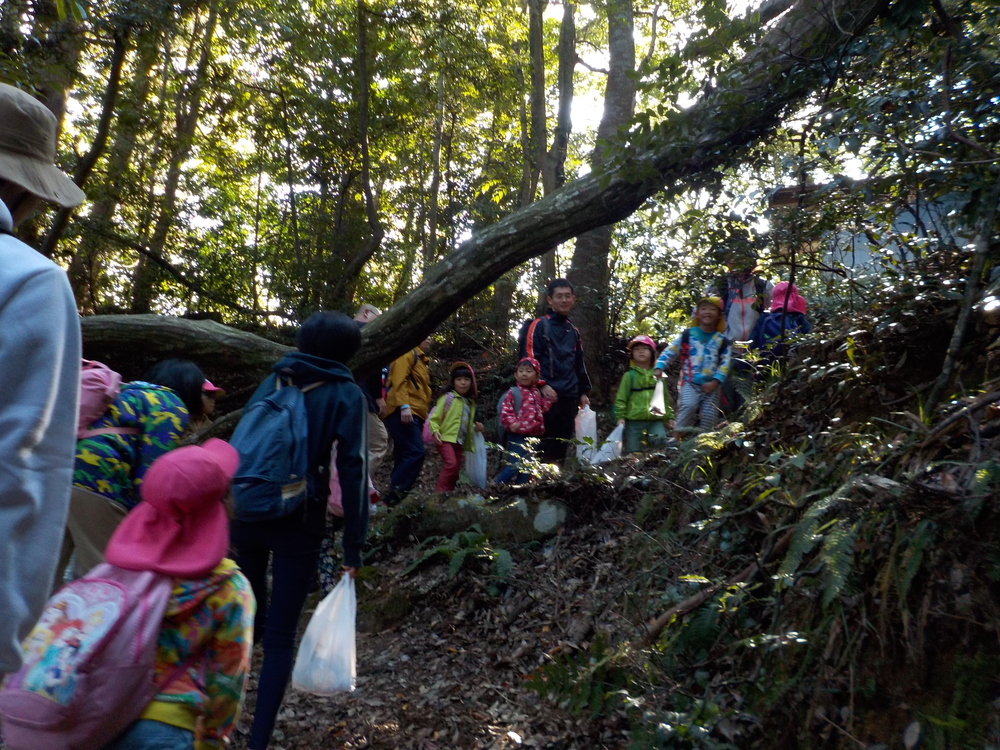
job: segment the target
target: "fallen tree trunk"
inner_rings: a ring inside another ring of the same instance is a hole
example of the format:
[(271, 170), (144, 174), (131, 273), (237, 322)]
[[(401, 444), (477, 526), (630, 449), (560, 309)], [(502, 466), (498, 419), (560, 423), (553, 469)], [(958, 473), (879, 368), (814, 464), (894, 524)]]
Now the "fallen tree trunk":
[(151, 364), (166, 358), (175, 357), (194, 360), (206, 373), (210, 379), (219, 378), (223, 387), (230, 391), (256, 383), (266, 375), (273, 364), (292, 348), (264, 338), (208, 320), (193, 320), (157, 315), (104, 315), (84, 317), (81, 321), (85, 357), (111, 363), (127, 379), (138, 378)]
[[(351, 364), (361, 373), (383, 365), (412, 347), (469, 299), (509, 270), (555, 245), (592, 229), (621, 220), (637, 210), (647, 198), (664, 188), (669, 194), (681, 191), (693, 175), (731, 163), (745, 146), (771, 131), (788, 105), (799, 101), (835, 76), (849, 46), (890, 4), (868, 0), (800, 0), (740, 63), (736, 69), (718, 76), (719, 87), (703, 96), (693, 107), (676, 115), (654, 130), (635, 136), (649, 144), (636, 146), (622, 165), (606, 173), (587, 175), (480, 231), (428, 271), (422, 284), (363, 330), (363, 347)], [(912, 4), (913, 0), (901, 0), (897, 5)]]

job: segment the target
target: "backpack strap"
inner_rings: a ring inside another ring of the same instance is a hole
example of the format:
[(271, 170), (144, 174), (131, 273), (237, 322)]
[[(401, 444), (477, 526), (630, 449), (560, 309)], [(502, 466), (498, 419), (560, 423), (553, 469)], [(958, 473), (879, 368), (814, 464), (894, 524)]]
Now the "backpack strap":
[[(279, 374), (276, 378), (276, 385), (275, 390), (279, 392), (284, 385), (291, 387), (298, 387), (294, 381), (290, 376), (283, 376)], [(299, 389), (303, 394), (317, 388), (325, 382), (320, 380), (309, 384), (309, 385), (299, 387)], [(281, 380), (286, 380), (287, 382), (283, 384)]]

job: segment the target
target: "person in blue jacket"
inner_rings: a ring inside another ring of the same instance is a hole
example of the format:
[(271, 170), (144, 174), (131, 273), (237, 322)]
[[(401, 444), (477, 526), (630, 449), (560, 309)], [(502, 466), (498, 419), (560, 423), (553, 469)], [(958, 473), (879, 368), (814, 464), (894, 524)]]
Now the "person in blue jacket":
[[(231, 521), (231, 539), (237, 563), (249, 580), (256, 598), (255, 637), (263, 639), (264, 657), (258, 682), (257, 700), (248, 743), (249, 750), (266, 750), (294, 663), (294, 645), (298, 622), (317, 571), (322, 539), (325, 535), (330, 463), (333, 444), (337, 443), (336, 466), (340, 482), (344, 515), (343, 550), (345, 571), (353, 577), (362, 563), (362, 550), (367, 532), (369, 505), (367, 479), (367, 402), (346, 364), (360, 346), (360, 329), (352, 319), (340, 313), (316, 312), (304, 322), (298, 334), (298, 351), (291, 352), (273, 366), (274, 374), (267, 377), (247, 403), (251, 404), (274, 391), (277, 376), (290, 376), (299, 387), (321, 384), (304, 392), (308, 424), (308, 449), (307, 498), (303, 506), (287, 517), (264, 521)], [(273, 569), (270, 598), (267, 589), (267, 572), (269, 560)]]
[(568, 317), (575, 303), (574, 288), (568, 280), (560, 278), (550, 281), (546, 288), (547, 300), (550, 310), (547, 314), (528, 323), (522, 331), (519, 342), (521, 358), (529, 357), (538, 361), (541, 369), (538, 385), (543, 396), (554, 404), (545, 415), (544, 435), (540, 444), (541, 459), (548, 463), (559, 463), (565, 458), (570, 442), (574, 436), (575, 419), (579, 408), (589, 405), (591, 382), (585, 365), (581, 334)]

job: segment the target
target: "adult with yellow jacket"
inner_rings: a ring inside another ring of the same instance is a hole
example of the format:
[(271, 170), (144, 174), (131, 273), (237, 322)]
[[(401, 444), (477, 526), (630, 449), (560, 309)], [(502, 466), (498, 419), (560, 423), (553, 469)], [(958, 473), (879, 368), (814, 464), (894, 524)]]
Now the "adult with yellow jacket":
[(416, 348), (394, 360), (389, 367), (386, 400), (386, 428), (393, 442), (393, 453), (394, 465), (391, 475), (389, 491), (383, 499), (388, 506), (397, 505), (412, 488), (420, 474), (425, 455), (425, 450), (422, 433), (423, 422), (427, 419), (432, 395), (428, 365), (429, 359), (426, 353), (432, 342), (428, 336)]

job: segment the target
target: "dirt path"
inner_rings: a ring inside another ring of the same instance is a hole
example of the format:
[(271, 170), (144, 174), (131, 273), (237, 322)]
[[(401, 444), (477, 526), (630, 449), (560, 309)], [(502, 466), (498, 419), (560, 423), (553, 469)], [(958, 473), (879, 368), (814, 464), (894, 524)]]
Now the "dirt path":
[[(322, 748), (428, 750), (467, 748), (548, 748), (552, 750), (587, 750), (624, 747), (627, 741), (624, 718), (609, 723), (589, 721), (589, 716), (566, 713), (523, 686), (527, 676), (547, 659), (546, 655), (567, 647), (567, 635), (578, 621), (576, 603), (593, 601), (581, 584), (582, 568), (593, 562), (568, 553), (584, 539), (560, 547), (568, 552), (564, 561), (559, 550), (518, 554), (515, 581), (497, 598), (486, 593), (482, 575), (466, 570), (451, 579), (445, 565), (433, 565), (405, 578), (400, 572), (417, 553), (405, 550), (383, 566), (383, 585), (406, 587), (418, 602), (403, 622), (392, 630), (357, 636), (357, 691), (325, 699), (290, 689), (278, 720), (272, 750), (318, 750)], [(252, 680), (245, 712), (233, 741), (235, 747), (244, 749), (256, 691)], [(255, 655), (254, 673), (259, 668), (260, 650)]]

